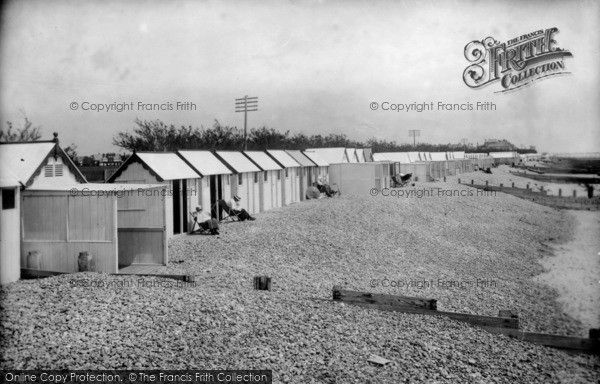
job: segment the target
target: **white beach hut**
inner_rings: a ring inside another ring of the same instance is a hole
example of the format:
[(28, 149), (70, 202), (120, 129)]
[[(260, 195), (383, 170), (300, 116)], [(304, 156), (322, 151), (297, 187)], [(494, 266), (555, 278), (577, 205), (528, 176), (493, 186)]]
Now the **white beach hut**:
[(218, 200), (223, 200), (228, 201), (231, 197), (232, 172), (215, 154), (210, 151), (202, 150), (181, 150), (176, 152), (188, 165), (199, 174), (203, 177), (197, 180), (198, 199), (193, 202), (202, 207), (205, 212), (210, 212), (212, 217), (219, 219), (220, 211), (216, 209)]
[(283, 204), (286, 205), (300, 201), (300, 164), (296, 161), (287, 153), (283, 150), (267, 150), (266, 152), (283, 168), (282, 185), (282, 190)]
[(320, 179), (325, 181), (327, 184), (329, 181), (329, 166), (330, 164), (317, 153), (309, 150), (303, 151), (304, 155), (310, 159), (315, 165), (316, 163), (317, 169), (316, 174), (313, 174), (313, 178), (312, 182), (315, 182)]
[(176, 234), (187, 233), (191, 225), (190, 212), (196, 204), (199, 195), (196, 187), (201, 176), (174, 152), (135, 152), (108, 178), (107, 183), (152, 184), (165, 184), (169, 186), (166, 192), (167, 210), (166, 216), (167, 224), (167, 233), (169, 237)]
[(281, 176), (283, 168), (266, 153), (262, 151), (244, 151), (244, 154), (262, 170), (262, 175), (259, 181), (260, 194), (261, 198), (259, 206), (260, 211), (266, 211), (274, 208), (278, 208), (282, 206), (282, 189)]
[(237, 195), (241, 198), (241, 204), (248, 212), (252, 214), (260, 212), (261, 197), (260, 194), (260, 179), (262, 175), (262, 170), (258, 167), (246, 156), (242, 152), (232, 151), (216, 151), (216, 156), (236, 174), (231, 184), (231, 192), (232, 196)]

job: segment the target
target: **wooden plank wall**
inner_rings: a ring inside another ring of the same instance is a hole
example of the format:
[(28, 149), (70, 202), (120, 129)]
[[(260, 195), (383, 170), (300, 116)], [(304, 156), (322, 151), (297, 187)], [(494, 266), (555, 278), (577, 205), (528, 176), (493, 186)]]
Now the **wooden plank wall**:
[(165, 264), (167, 260), (166, 250), (166, 219), (169, 219), (166, 214), (169, 210), (167, 205), (172, 203), (162, 188), (143, 190), (130, 195), (125, 195), (117, 200), (118, 210), (118, 246), (119, 264)]
[(134, 190), (132, 194), (127, 194), (122, 197), (117, 199), (118, 215), (118, 228), (163, 228), (164, 224), (164, 205), (167, 201), (166, 197), (161, 196), (165, 193), (160, 188), (143, 190), (139, 192)]
[(97, 271), (111, 273), (117, 273), (117, 267), (114, 244), (113, 242), (30, 242), (24, 241), (21, 246), (21, 266), (27, 269), (27, 256), (30, 251), (36, 251), (40, 252), (40, 264), (39, 268), (42, 270), (71, 273), (78, 272), (78, 257), (80, 252), (86, 251), (94, 257)]
[(78, 271), (77, 259), (80, 252), (88, 252), (94, 257), (97, 271), (113, 273), (117, 270), (115, 249), (116, 239), (114, 229), (114, 197), (80, 196), (69, 196), (63, 193), (29, 191), (25, 193), (22, 201), (21, 230), (21, 264), (22, 268), (28, 268), (27, 256), (30, 251), (38, 251), (40, 259), (40, 269), (63, 272), (74, 272)]

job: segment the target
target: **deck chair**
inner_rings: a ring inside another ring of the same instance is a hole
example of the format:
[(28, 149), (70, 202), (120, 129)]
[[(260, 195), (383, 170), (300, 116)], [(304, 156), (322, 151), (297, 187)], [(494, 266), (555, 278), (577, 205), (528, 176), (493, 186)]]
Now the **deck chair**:
[(192, 223), (193, 221), (192, 227), (188, 234), (195, 234), (193, 235), (201, 234), (210, 235), (212, 230), (208, 229), (205, 229), (201, 228), (195, 219), (191, 211), (190, 213), (189, 213), (192, 218)]
[(220, 206), (218, 201), (215, 203), (212, 208), (215, 213), (216, 216), (220, 218), (218, 222), (231, 222), (240, 221), (240, 219), (237, 214), (233, 213), (233, 210), (226, 205)]

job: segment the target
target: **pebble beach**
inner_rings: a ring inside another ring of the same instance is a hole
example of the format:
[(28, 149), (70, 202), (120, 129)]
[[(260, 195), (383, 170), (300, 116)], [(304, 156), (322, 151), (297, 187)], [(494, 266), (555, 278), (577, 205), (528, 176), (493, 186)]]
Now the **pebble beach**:
[[(1, 289), (0, 335), (3, 345), (0, 367), (13, 369), (58, 368), (70, 369), (167, 368), (225, 369), (232, 368), (273, 369), (274, 382), (306, 383), (491, 382), (596, 382), (598, 378), (598, 357), (572, 354), (516, 340), (441, 317), (382, 312), (331, 301), (334, 284), (348, 289), (438, 299), (438, 309), (494, 316), (503, 308), (518, 312), (524, 330), (575, 336), (587, 335), (586, 325), (563, 311), (557, 290), (534, 278), (545, 271), (539, 260), (551, 254), (553, 247), (573, 239), (574, 217), (564, 212), (499, 193), (494, 196), (362, 197), (349, 196), (307, 201), (257, 215), (255, 222), (223, 224), (220, 236), (177, 236), (169, 242), (170, 272), (195, 275), (195, 283), (183, 284), (161, 278), (82, 273), (13, 283)], [(254, 291), (251, 278), (257, 275), (269, 275), (273, 282), (271, 291)], [(471, 189), (451, 182), (418, 184), (410, 188)], [(392, 362), (380, 368), (366, 362), (372, 353)]]

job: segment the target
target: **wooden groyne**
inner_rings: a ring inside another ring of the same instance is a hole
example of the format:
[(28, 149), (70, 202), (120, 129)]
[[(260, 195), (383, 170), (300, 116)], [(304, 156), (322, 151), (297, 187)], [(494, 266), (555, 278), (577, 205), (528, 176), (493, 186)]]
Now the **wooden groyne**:
[(592, 198), (572, 196), (563, 196), (559, 189), (559, 196), (548, 195), (546, 191), (537, 192), (531, 189), (516, 188), (511, 186), (507, 187), (502, 184), (496, 186), (487, 184), (483, 185), (471, 183), (459, 183), (459, 184), (468, 186), (490, 192), (502, 192), (543, 205), (559, 209), (587, 210), (594, 211), (600, 210), (600, 197), (596, 196)]

